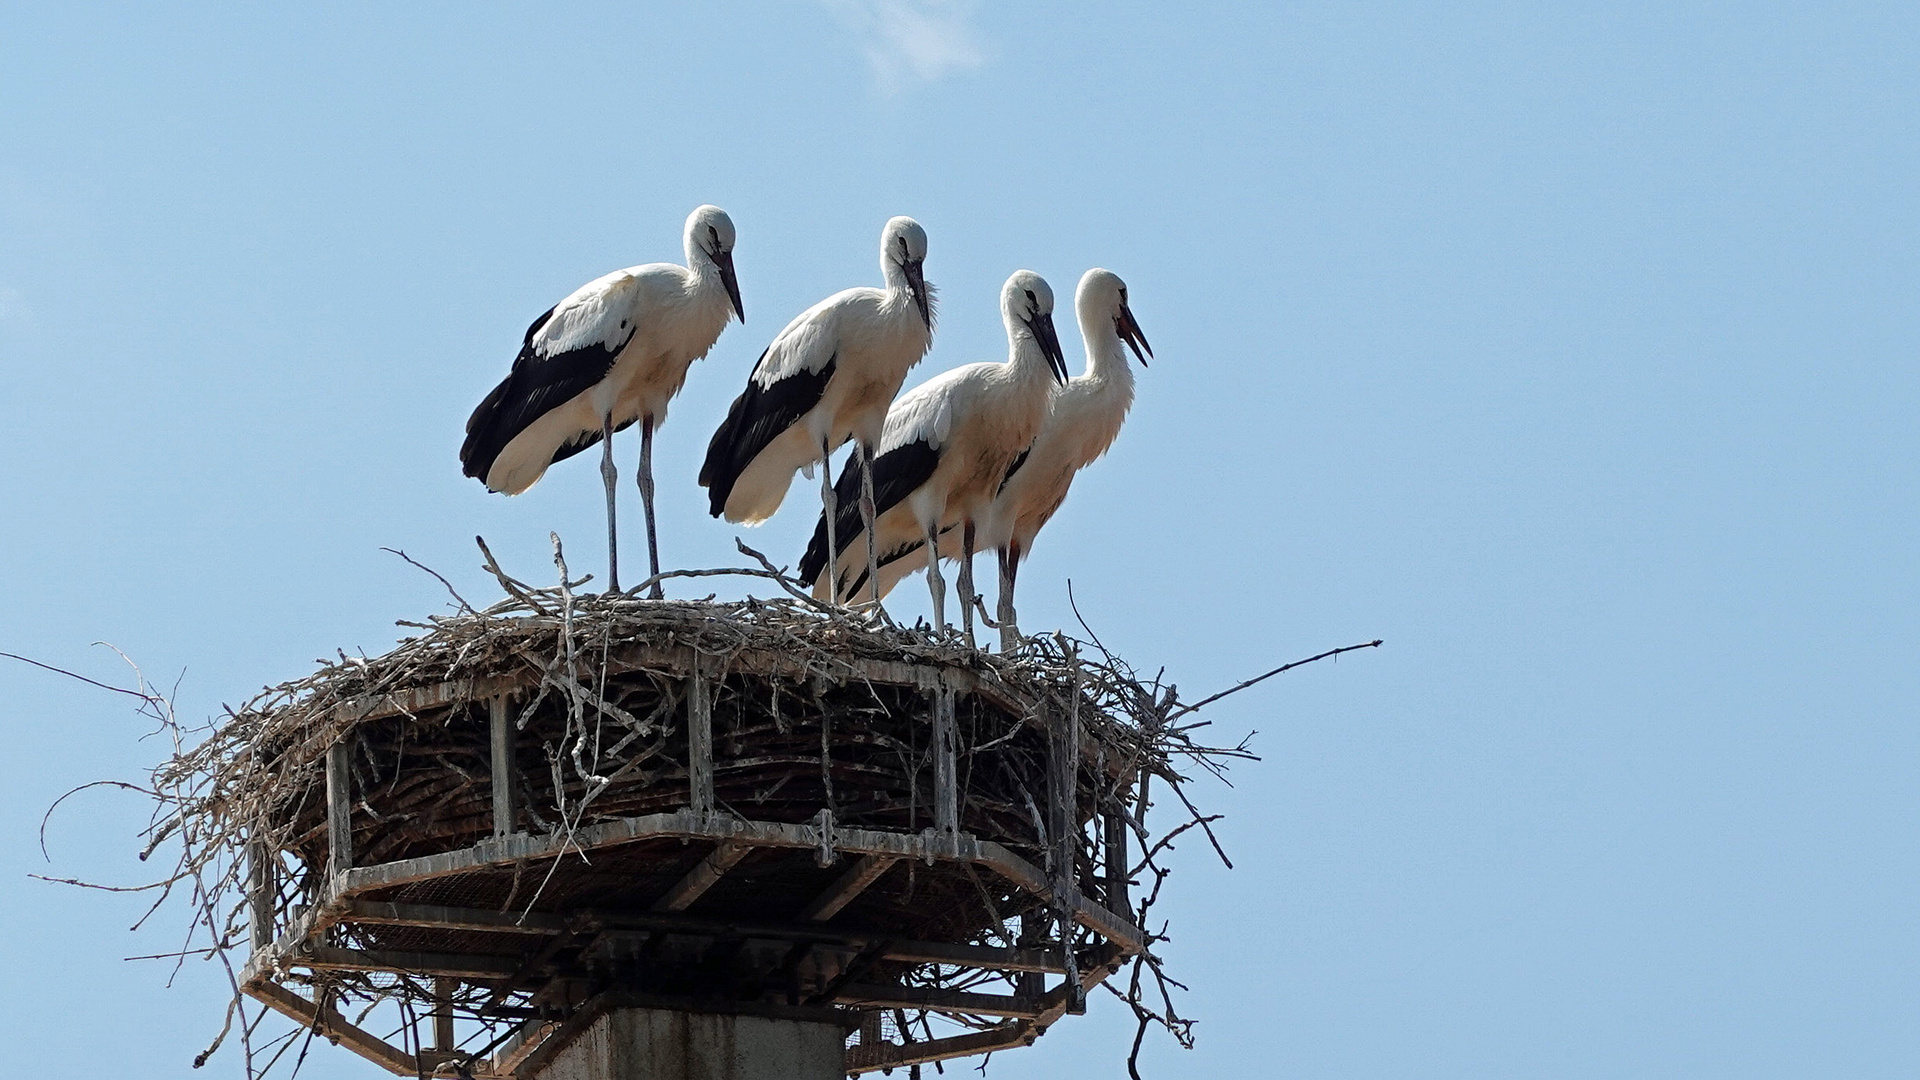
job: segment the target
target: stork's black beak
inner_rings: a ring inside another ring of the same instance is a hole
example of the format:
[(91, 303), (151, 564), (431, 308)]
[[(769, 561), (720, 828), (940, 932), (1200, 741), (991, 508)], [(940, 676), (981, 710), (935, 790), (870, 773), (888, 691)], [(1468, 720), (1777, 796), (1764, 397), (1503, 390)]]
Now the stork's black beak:
[(928, 289), (925, 282), (923, 261), (912, 261), (903, 265), (903, 271), (917, 307), (928, 329), (932, 330), (932, 314)]
[(731, 251), (720, 251), (711, 256), (719, 271), (724, 286), (736, 316), (744, 325), (744, 312)]
[(1031, 320), (1028, 325), (1048, 362), (1057, 382), (1063, 385), (1068, 381), (1069, 377), (1062, 349), (1051, 313), (1044, 313)]
[(1116, 321), (1116, 328), (1119, 335), (1133, 351), (1144, 367), (1148, 366), (1146, 357), (1152, 355), (1152, 350), (1127, 304), (1122, 301)]

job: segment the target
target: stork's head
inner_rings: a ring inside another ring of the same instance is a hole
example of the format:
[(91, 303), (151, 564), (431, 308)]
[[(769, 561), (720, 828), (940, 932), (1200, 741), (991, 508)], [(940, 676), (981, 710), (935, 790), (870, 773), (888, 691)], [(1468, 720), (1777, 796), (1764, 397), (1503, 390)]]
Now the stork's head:
[(881, 258), (883, 270), (891, 281), (896, 273), (903, 279), (926, 326), (931, 332), (934, 317), (932, 292), (925, 280), (923, 264), (927, 254), (927, 236), (921, 225), (910, 217), (897, 216), (889, 220), (883, 231)]
[(1018, 270), (1003, 285), (1001, 301), (1003, 315), (1010, 337), (1016, 340), (1023, 334), (1031, 338), (1040, 349), (1057, 381), (1064, 384), (1068, 376), (1061, 347), (1053, 319), (1054, 295), (1045, 279), (1030, 270)]
[(1152, 351), (1129, 307), (1127, 285), (1117, 274), (1102, 268), (1093, 268), (1083, 275), (1076, 292), (1076, 308), (1082, 331), (1091, 348), (1098, 335), (1102, 337), (1108, 328), (1133, 351), (1144, 367)]
[(744, 313), (734, 266), (735, 227), (728, 214), (717, 206), (703, 205), (691, 212), (686, 224), (685, 243), (690, 267), (701, 270), (705, 264), (716, 268), (736, 316), (744, 323)]

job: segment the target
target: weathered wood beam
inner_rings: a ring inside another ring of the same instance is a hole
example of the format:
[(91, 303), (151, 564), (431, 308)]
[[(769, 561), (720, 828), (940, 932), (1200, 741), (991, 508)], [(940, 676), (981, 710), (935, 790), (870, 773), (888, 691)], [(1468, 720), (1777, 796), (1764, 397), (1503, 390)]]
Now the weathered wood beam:
[(1094, 949), (1079, 974), (1049, 991), (1045, 997), (1043, 1011), (1035, 1017), (1035, 1023), (1043, 1030), (1067, 1013), (1081, 1014), (1085, 1012), (1087, 994), (1117, 971), (1126, 954), (1112, 942)]
[(1062, 974), (1065, 970), (1063, 954), (1059, 948), (1009, 948), (912, 941), (894, 941), (886, 950), (885, 959), (897, 961), (926, 962), (993, 970)]
[(836, 1003), (871, 1008), (925, 1009), (938, 1012), (982, 1016), (1029, 1018), (1039, 1015), (1045, 1006), (1043, 1002), (1011, 996), (891, 984), (851, 983), (840, 988), (832, 998)]
[(881, 944), (875, 959), (923, 963), (935, 963), (988, 970), (1065, 973), (1064, 956), (1058, 948), (1008, 948), (893, 939), (871, 932), (836, 933), (807, 926), (774, 926), (657, 915), (595, 913), (594, 918), (607, 927), (599, 934), (602, 941), (646, 940), (661, 932), (723, 940), (772, 940), (801, 942), (850, 952)]
[(1085, 1010), (1085, 992), (1080, 982), (1073, 934), (1081, 906), (1077, 859), (1084, 839), (1078, 812), (1080, 749), (1079, 711), (1082, 697), (1077, 653), (1067, 645), (1070, 675), (1067, 710), (1049, 717), (1049, 793), (1052, 835), (1050, 856), (1051, 902), (1058, 924), (1058, 934), (1067, 962), (1066, 979), (1062, 985), (1068, 997), (1068, 1008), (1076, 1014)]
[(652, 911), (664, 913), (684, 911), (722, 879), (725, 873), (749, 854), (753, 849), (751, 845), (732, 841), (721, 841), (699, 863), (652, 905)]
[(518, 830), (514, 800), (514, 731), (509, 697), (503, 693), (492, 696), (488, 701), (493, 831), (496, 837), (511, 835)]
[(315, 946), (287, 957), (290, 966), (321, 970), (375, 971), (472, 979), (498, 979), (513, 975), (520, 969), (521, 961), (515, 957), (349, 949), (326, 946)]
[(322, 1010), (306, 999), (269, 980), (261, 979), (244, 984), (244, 992), (262, 1003), (344, 1045), (358, 1054), (398, 1075), (414, 1077), (420, 1074), (419, 1064), (415, 1058), (346, 1020), (339, 1012), (331, 1007)]
[(435, 1004), (433, 1015), (433, 1038), (432, 1049), (439, 1051), (452, 1051), (456, 1045), (455, 1038), (453, 995), (458, 986), (458, 980), (442, 976), (435, 978), (433, 987)]
[[(338, 918), (335, 905), (370, 892), (439, 877), (558, 857), (569, 851), (589, 852), (636, 842), (659, 839), (735, 840), (755, 846), (805, 850), (818, 846), (817, 830), (807, 825), (738, 820), (729, 818), (701, 819), (686, 811), (618, 819), (583, 828), (564, 836), (521, 834), (482, 842), (455, 851), (351, 869), (331, 881), (328, 895), (321, 904), (330, 918)], [(966, 862), (990, 869), (1013, 885), (1041, 898), (1051, 898), (1052, 884), (1045, 873), (1001, 845), (962, 834), (948, 838), (862, 829), (837, 829), (834, 847), (843, 853)], [(1142, 935), (1128, 920), (1081, 896), (1072, 910), (1079, 923), (1109, 939), (1123, 943), (1130, 954), (1144, 947)], [(324, 916), (311, 922), (316, 928), (328, 921)]]
[(328, 747), (326, 758), (326, 790), (328, 817), (329, 875), (338, 875), (353, 866), (351, 824), (352, 780), (349, 765), (350, 737), (344, 737)]
[(812, 901), (800, 914), (800, 918), (808, 921), (823, 922), (831, 919), (848, 904), (876, 881), (899, 860), (890, 856), (866, 855), (859, 859), (831, 886)]
[(514, 690), (535, 680), (510, 675), (492, 677), (459, 679), (417, 687), (406, 691), (382, 693), (348, 700), (334, 707), (315, 727), (326, 731), (329, 725), (343, 721), (353, 723), (413, 714)]
[(935, 691), (932, 714), (935, 792), (934, 816), (936, 829), (941, 836), (949, 837), (958, 831), (957, 741), (954, 690), (943, 682)]
[(714, 801), (710, 690), (706, 678), (696, 665), (688, 678), (687, 695), (689, 758), (688, 762), (690, 810), (703, 820), (713, 813)]
[(278, 884), (276, 870), (277, 860), (263, 841), (251, 841), (247, 847), (248, 861), (249, 942), (251, 951), (258, 954), (273, 943), (275, 901)]
[(559, 1022), (546, 1018), (534, 1017), (523, 1021), (511, 1037), (494, 1055), (492, 1062), (492, 1075), (499, 1077), (514, 1077), (520, 1075), (521, 1066), (544, 1044), (549, 1035), (560, 1027)]
[(1039, 1035), (1032, 1021), (1014, 1020), (988, 1030), (927, 1041), (897, 1044), (880, 1041), (871, 1045), (864, 1043), (848, 1048), (846, 1058), (848, 1073), (853, 1075), (996, 1051), (1031, 1044)]
[(543, 913), (521, 913), (427, 905), (355, 900), (347, 903), (339, 921), (364, 924), (412, 926), (432, 929), (546, 935), (565, 933), (569, 927), (561, 916)]
[[(1046, 939), (1049, 920), (1043, 912), (1029, 911), (1020, 916), (1021, 929), (1019, 943), (1022, 947), (1031, 948)], [(1040, 972), (1029, 972), (1020, 976), (1016, 984), (1017, 991), (1022, 997), (1039, 998), (1045, 992), (1045, 981)]]

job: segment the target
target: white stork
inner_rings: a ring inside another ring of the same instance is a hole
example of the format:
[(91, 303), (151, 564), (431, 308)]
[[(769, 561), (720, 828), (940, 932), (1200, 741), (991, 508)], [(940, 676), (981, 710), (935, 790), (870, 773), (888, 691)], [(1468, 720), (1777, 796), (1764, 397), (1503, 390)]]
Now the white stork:
[[(924, 551), (938, 548), (938, 535), (957, 528), (961, 544), (960, 588), (966, 637), (972, 641), (972, 556), (975, 535), (1012, 463), (1032, 442), (1044, 421), (1053, 384), (1066, 381), (1067, 374), (1052, 316), (1054, 300), (1050, 287), (1038, 274), (1022, 269), (1009, 278), (1001, 292), (1001, 309), (1009, 340), (1009, 361), (973, 363), (940, 374), (902, 397), (890, 410), (872, 471), (878, 513), (869, 535), (884, 557), (872, 587), (879, 595), (905, 574), (926, 564), (936, 626), (944, 626), (944, 586), (936, 560), (927, 563)], [(852, 516), (842, 513), (841, 530), (846, 539), (836, 546), (824, 513), (799, 567), (802, 579), (811, 582), (817, 595), (852, 595), (871, 572), (850, 558)], [(851, 461), (837, 482), (844, 499), (856, 482)], [(837, 554), (829, 576), (827, 551)]]
[[(471, 415), (460, 455), (465, 474), (482, 480), (490, 490), (516, 495), (533, 485), (550, 465), (602, 442), (609, 539), (609, 591), (619, 591), (612, 434), (638, 421), (642, 427), (642, 442), (638, 481), (644, 505), (651, 574), (659, 575), (651, 461), (652, 433), (665, 419), (668, 404), (682, 386), (691, 363), (707, 354), (732, 315), (745, 320), (733, 262), (735, 226), (719, 207), (704, 204), (689, 214), (683, 235), (687, 267), (659, 262), (612, 272), (579, 288), (532, 323), (510, 373)], [(663, 595), (656, 581), (652, 597)]]
[(881, 262), (886, 288), (850, 288), (816, 304), (787, 325), (762, 355), (711, 442), (698, 482), (709, 489), (711, 515), (753, 525), (770, 518), (781, 504), (795, 472), (821, 462), (823, 511), (832, 523), (837, 510), (828, 462), (832, 451), (851, 438), (858, 443), (854, 458), (862, 463), (859, 504), (863, 523), (874, 520), (872, 457), (889, 408), (907, 373), (930, 348), (935, 316), (933, 287), (923, 279), (928, 237), (917, 222), (904, 216), (888, 220), (881, 238)]
[[(1126, 283), (1113, 272), (1097, 267), (1086, 272), (1078, 284), (1075, 305), (1087, 357), (1086, 371), (1055, 392), (1050, 413), (1030, 449), (1014, 462), (995, 500), (981, 542), (996, 549), (1000, 571), (998, 615), (1004, 650), (1011, 650), (1019, 641), (1013, 597), (1019, 562), (1027, 555), (1035, 537), (1061, 505), (1077, 472), (1106, 453), (1122, 427), (1134, 398), (1134, 378), (1125, 353), (1129, 347), (1144, 366), (1152, 351), (1131, 311)], [(943, 542), (943, 558), (951, 555)]]

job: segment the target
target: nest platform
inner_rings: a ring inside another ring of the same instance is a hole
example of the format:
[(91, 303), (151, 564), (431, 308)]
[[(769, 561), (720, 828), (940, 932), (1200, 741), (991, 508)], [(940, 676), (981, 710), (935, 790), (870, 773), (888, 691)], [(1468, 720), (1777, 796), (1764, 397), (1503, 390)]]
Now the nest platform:
[(597, 1016), (626, 1005), (825, 1021), (847, 1029), (847, 1071), (856, 1074), (1029, 1044), (1149, 942), (1130, 892), (1151, 777), (1173, 782), (1177, 739), (1160, 724), (1172, 700), (1112, 663), (1088, 662), (1065, 637), (1031, 638), (1008, 655), (986, 655), (947, 635), (872, 623), (796, 601), (658, 602), (544, 591), (418, 625), (420, 633), (380, 658), (343, 657), (234, 711), (166, 777), (201, 848), (235, 852), (227, 881), (251, 954), (237, 978), (242, 992), (399, 1075), (532, 1077)]

